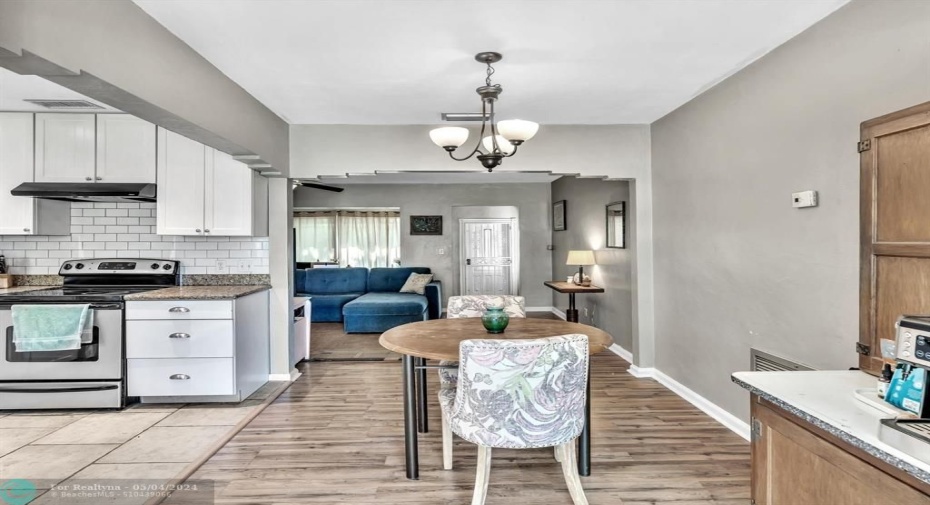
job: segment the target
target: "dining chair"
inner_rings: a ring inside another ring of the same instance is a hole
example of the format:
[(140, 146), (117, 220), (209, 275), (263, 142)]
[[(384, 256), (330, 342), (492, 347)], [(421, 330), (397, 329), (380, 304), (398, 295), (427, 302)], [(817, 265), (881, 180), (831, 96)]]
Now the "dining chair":
[(443, 464), (445, 469), (451, 469), (451, 433), (478, 445), (478, 463), (472, 505), (483, 505), (487, 494), (492, 448), (520, 449), (554, 447), (574, 505), (588, 505), (579, 477), (575, 454), (574, 443), (584, 427), (587, 377), (588, 373), (588, 337), (579, 333), (531, 340), (465, 340), (460, 343), (459, 380), (457, 386), (440, 389), (439, 397), (442, 410), (443, 446)]
[[(526, 318), (525, 301), (524, 296), (500, 295), (463, 295), (461, 296), (451, 296), (448, 301), (447, 310), (447, 318), (479, 318), (484, 314), (486, 307), (503, 307), (510, 318)], [(459, 362), (443, 360), (440, 362), (439, 375), (441, 387), (455, 387), (458, 371), (457, 366)]]

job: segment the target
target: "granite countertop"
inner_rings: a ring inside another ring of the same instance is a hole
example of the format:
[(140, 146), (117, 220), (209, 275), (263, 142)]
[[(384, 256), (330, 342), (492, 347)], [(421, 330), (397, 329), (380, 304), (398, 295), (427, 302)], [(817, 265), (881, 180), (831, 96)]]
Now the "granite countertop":
[(179, 286), (150, 291), (128, 295), (124, 298), (128, 301), (186, 300), (230, 300), (270, 289), (270, 285), (232, 285), (224, 286)]
[(10, 288), (6, 288), (0, 289), (0, 295), (4, 295), (9, 294), (47, 289), (51, 289), (57, 286), (45, 285), (30, 285), (28, 286), (17, 286)]
[[(733, 382), (798, 417), (865, 451), (871, 455), (898, 468), (924, 482), (930, 484), (930, 462), (924, 461), (879, 439), (881, 420), (895, 416), (855, 399), (856, 390), (876, 389), (876, 378), (861, 371), (792, 371), (788, 372), (739, 372), (732, 374)], [(913, 445), (921, 444), (920, 440), (914, 439)]]

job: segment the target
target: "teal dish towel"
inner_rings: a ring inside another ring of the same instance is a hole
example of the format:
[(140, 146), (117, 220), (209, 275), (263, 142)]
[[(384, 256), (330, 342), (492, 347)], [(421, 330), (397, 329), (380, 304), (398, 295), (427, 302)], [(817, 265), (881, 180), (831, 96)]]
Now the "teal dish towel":
[(93, 316), (90, 307), (86, 304), (64, 305), (13, 305), (11, 310), (13, 323), (13, 341), (16, 352), (57, 351), (80, 349), (82, 338), (86, 339), (88, 327), (92, 332)]

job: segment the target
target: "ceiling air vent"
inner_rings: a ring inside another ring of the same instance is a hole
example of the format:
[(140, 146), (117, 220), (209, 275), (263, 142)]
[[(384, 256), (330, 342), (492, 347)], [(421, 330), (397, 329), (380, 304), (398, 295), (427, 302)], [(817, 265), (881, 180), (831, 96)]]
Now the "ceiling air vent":
[(93, 109), (103, 109), (105, 108), (85, 100), (66, 100), (44, 99), (24, 99), (24, 101), (43, 107), (50, 109), (84, 110)]
[(808, 366), (752, 348), (751, 351), (751, 371), (810, 371), (815, 369)]

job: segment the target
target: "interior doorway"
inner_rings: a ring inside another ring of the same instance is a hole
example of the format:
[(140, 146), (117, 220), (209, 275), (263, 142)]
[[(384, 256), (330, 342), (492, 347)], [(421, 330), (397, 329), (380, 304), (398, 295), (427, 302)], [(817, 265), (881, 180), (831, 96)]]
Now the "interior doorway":
[(517, 218), (475, 218), (459, 220), (460, 238), (460, 277), (461, 295), (513, 295), (519, 292), (519, 240)]

